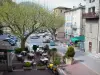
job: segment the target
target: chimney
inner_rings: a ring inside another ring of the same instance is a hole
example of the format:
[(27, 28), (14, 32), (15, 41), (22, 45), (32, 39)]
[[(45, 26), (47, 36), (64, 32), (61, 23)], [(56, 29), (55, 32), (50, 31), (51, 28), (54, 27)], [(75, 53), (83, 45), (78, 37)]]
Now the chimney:
[(75, 8), (75, 6), (72, 7)]
[(80, 3), (79, 6), (80, 7), (83, 5)]

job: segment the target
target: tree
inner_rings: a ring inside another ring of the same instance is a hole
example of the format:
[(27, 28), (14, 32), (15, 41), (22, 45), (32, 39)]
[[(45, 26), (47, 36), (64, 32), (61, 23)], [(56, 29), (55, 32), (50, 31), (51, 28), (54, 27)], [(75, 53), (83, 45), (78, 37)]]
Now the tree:
[(55, 57), (57, 50), (56, 48), (52, 48), (51, 51), (51, 53), (53, 60), (54, 63)]
[(38, 47), (37, 45), (33, 45), (33, 49), (35, 53)]
[[(24, 49), (25, 49), (25, 43), (28, 37), (34, 32), (45, 25), (45, 19), (44, 21), (47, 12), (40, 6), (36, 4), (30, 5), (16, 4), (12, 4), (8, 2), (5, 2), (0, 8), (0, 22), (3, 23), (4, 23), (4, 25), (10, 28), (13, 34), (14, 34), (21, 39), (21, 48)], [(25, 36), (26, 31), (27, 33)]]
[(65, 22), (64, 17), (59, 15), (57, 17), (55, 14), (51, 13), (47, 19), (48, 20), (50, 21), (47, 21), (47, 27), (53, 36), (54, 40), (56, 40), (56, 33), (57, 29), (58, 29), (63, 26)]

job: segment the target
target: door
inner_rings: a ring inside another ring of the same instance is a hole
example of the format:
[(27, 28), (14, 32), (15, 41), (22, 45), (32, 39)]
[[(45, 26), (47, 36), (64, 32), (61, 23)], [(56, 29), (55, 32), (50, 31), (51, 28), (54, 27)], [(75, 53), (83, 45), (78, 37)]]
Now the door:
[(89, 52), (93, 51), (92, 50), (92, 42), (89, 42)]

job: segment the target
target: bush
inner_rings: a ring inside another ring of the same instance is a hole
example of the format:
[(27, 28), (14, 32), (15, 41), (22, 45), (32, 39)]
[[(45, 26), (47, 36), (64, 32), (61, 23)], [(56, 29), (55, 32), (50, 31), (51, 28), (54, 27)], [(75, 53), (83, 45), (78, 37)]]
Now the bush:
[(22, 52), (22, 49), (20, 48), (16, 48), (15, 51), (16, 54), (18, 54)]
[(33, 45), (33, 49), (36, 53), (36, 51), (38, 47), (37, 45)]
[(29, 52), (28, 47), (25, 47), (25, 50), (28, 54)]
[(57, 52), (57, 48), (52, 48), (51, 50), (55, 52)]
[(65, 57), (69, 58), (70, 57), (74, 57), (75, 53), (75, 51), (73, 47), (71, 46), (69, 46), (67, 51), (65, 55)]
[(40, 63), (38, 63), (37, 66), (44, 66), (44, 64)]
[(45, 45), (44, 48), (45, 51), (49, 50), (49, 46), (47, 45)]
[(26, 62), (24, 65), (24, 67), (31, 67), (31, 63), (30, 62)]
[(53, 64), (57, 66), (58, 65), (60, 64), (60, 57), (55, 57)]

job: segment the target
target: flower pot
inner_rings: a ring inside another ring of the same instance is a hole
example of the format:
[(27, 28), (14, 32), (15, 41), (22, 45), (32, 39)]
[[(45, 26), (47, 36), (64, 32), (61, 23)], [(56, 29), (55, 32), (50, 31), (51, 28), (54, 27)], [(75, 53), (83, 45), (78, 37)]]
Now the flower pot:
[(74, 59), (72, 58), (74, 57), (68, 57), (70, 58), (66, 58), (66, 64), (69, 65), (73, 64)]
[(45, 70), (46, 68), (46, 66), (37, 66), (37, 69), (40, 70)]
[(24, 70), (31, 70), (33, 68), (31, 67), (23, 67)]

